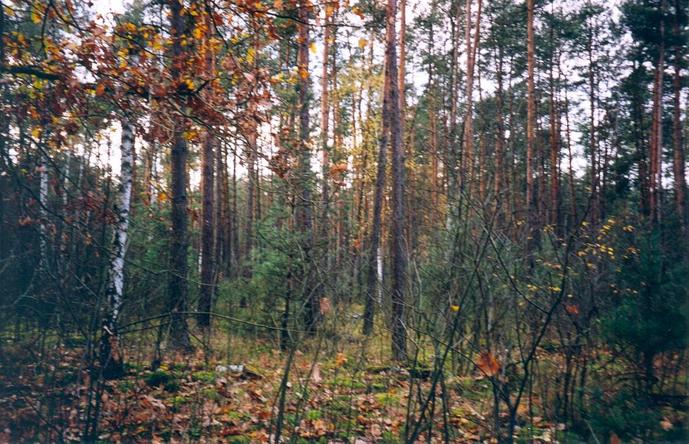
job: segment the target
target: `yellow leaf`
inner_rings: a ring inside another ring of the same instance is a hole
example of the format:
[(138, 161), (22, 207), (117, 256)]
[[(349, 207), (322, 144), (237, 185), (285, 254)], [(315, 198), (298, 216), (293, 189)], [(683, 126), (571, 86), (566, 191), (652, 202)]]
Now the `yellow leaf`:
[(43, 18), (43, 17), (35, 7), (31, 12), (31, 19), (34, 24), (38, 24), (42, 22)]
[(316, 54), (317, 52), (317, 48), (315, 42), (311, 42), (309, 46), (309, 49), (312, 54)]
[(460, 308), (459, 305), (451, 305), (451, 307), (450, 308), (452, 312), (459, 312)]
[(42, 129), (38, 127), (34, 127), (31, 131), (31, 135), (34, 139), (38, 139), (41, 135), (42, 131)]
[(342, 367), (348, 360), (345, 354), (341, 352), (340, 352), (336, 354), (335, 365), (338, 367)]
[(247, 50), (246, 59), (246, 61), (250, 64), (252, 64), (254, 62), (255, 58), (255, 49), (252, 47)]
[(303, 79), (305, 80), (306, 79), (310, 76), (309, 75), (308, 69), (304, 68), (305, 67), (300, 67), (299, 70), (299, 76)]
[(364, 38), (360, 38), (358, 42), (358, 46), (363, 49), (364, 48), (368, 45), (368, 40)]
[(201, 27), (195, 27), (192, 32), (192, 36), (193, 34), (194, 38), (199, 39), (203, 36), (203, 29), (202, 31)]

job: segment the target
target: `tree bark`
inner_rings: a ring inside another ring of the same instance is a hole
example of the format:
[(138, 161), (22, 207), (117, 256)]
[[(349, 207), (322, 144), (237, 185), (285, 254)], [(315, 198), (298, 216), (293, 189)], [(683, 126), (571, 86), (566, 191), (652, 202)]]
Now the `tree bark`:
[(309, 83), (309, 27), (310, 15), (308, 10), (309, 6), (308, 2), (301, 0), (298, 7), (298, 49), (297, 56), (298, 78), (297, 86), (298, 98), (299, 138), (299, 177), (301, 189), (296, 210), (296, 223), (302, 237), (301, 241), (303, 253), (302, 274), (301, 273), (304, 302), (304, 319), (306, 330), (312, 333), (316, 331), (320, 316), (318, 302), (314, 291), (313, 272), (313, 224), (311, 182), (311, 152), (309, 144), (310, 123), (309, 112), (310, 100)]
[(118, 320), (123, 300), (124, 272), (124, 263), (127, 247), (133, 179), (134, 149), (135, 141), (134, 128), (130, 120), (125, 117), (121, 122), (122, 131), (121, 145), (120, 181), (118, 188), (117, 202), (115, 207), (116, 223), (109, 270), (109, 277), (106, 292), (108, 303), (108, 312), (103, 325), (103, 333), (101, 337), (101, 363), (104, 376), (109, 378), (121, 376), (124, 372), (123, 363), (123, 357), (119, 346), (118, 325)]
[[(390, 92), (391, 86), (390, 76), (386, 75), (384, 81), (382, 120), (382, 127), (380, 131), (378, 143), (379, 147), (377, 162), (377, 169), (374, 193), (374, 200), (373, 215), (367, 264), (367, 287), (364, 317), (363, 333), (369, 336), (372, 332), (374, 323), (376, 296), (376, 286), (381, 276), (377, 269), (377, 262), (380, 245), (382, 212), (386, 170), (388, 137), (390, 129), (389, 113), (391, 96)], [(386, 59), (386, 73), (388, 71)]]
[[(187, 207), (187, 168), (188, 148), (187, 141), (184, 137), (184, 118), (180, 115), (175, 115), (173, 123), (173, 143), (170, 160), (171, 166), (171, 192), (172, 203), (171, 214), (172, 228), (170, 248), (170, 270), (168, 284), (169, 306), (171, 315), (170, 334), (171, 343), (173, 347), (187, 350), (191, 349), (186, 314), (188, 303), (188, 285), (187, 281), (188, 269), (188, 230)], [(171, 26), (172, 52), (173, 61), (170, 70), (172, 79), (177, 83), (182, 83), (183, 75), (179, 67), (184, 56), (182, 40), (186, 33), (185, 18), (181, 15), (182, 5), (180, 0), (169, 0)]]
[[(673, 80), (673, 88), (674, 92), (673, 99), (673, 173), (676, 211), (680, 224), (681, 230), (685, 237), (689, 234), (687, 228), (687, 220), (689, 216), (687, 212), (687, 186), (685, 174), (685, 157), (682, 133), (681, 110), (681, 93), (682, 89), (681, 68), (683, 53), (681, 44), (677, 43), (675, 47), (675, 70)], [(678, 15), (681, 7), (680, 0), (675, 0), (675, 14), (673, 26), (673, 33), (677, 42), (679, 42), (680, 32), (679, 19)]]
[(210, 327), (210, 314), (215, 286), (215, 269), (214, 226), (213, 222), (214, 214), (214, 155), (214, 143), (213, 136), (208, 132), (203, 143), (201, 172), (202, 176), (202, 205), (201, 250), (201, 266), (198, 309), (197, 321), (199, 326), (206, 328)]
[(534, 9), (534, 0), (526, 0), (527, 12), (527, 141), (526, 164), (526, 203), (525, 207), (527, 224), (527, 248), (531, 249), (536, 243), (537, 228), (536, 225), (537, 218), (536, 197), (535, 193), (536, 189), (536, 183), (534, 179), (534, 158), (536, 150), (536, 102), (534, 77), (535, 65)]
[(662, 104), (665, 60), (665, 48), (664, 44), (665, 36), (665, 30), (664, 21), (662, 15), (665, 8), (665, 1), (661, 0), (660, 9), (661, 14), (660, 23), (660, 45), (658, 51), (658, 57), (655, 69), (653, 92), (652, 115), (652, 123), (650, 139), (649, 156), (650, 157), (649, 170), (650, 212), (652, 223), (659, 224), (661, 217), (660, 198), (662, 183), (662, 116), (663, 108)]
[(392, 217), (391, 237), (392, 249), (392, 355), (394, 360), (403, 361), (407, 359), (405, 311), (406, 275), (407, 258), (404, 237), (404, 224), (405, 220), (404, 201), (404, 153), (402, 145), (403, 135), (402, 117), (400, 106), (396, 46), (396, 0), (388, 0), (387, 7), (386, 58), (386, 75), (390, 84), (390, 107), (389, 111), (392, 166), (392, 197), (391, 201)]

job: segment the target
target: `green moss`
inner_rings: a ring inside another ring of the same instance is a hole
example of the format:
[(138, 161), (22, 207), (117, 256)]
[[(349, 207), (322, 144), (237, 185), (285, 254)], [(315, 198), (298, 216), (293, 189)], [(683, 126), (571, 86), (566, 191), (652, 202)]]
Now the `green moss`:
[(321, 411), (319, 410), (310, 410), (306, 413), (305, 418), (309, 420), (314, 420), (321, 419), (322, 417)]
[(211, 371), (197, 371), (192, 374), (192, 380), (199, 382), (202, 382), (208, 384), (214, 384), (216, 380), (217, 376), (215, 372)]
[(399, 405), (400, 401), (400, 396), (390, 393), (379, 393), (374, 395), (376, 400), (383, 406), (388, 406)]
[(211, 387), (208, 387), (201, 390), (200, 394), (202, 398), (210, 400), (217, 401), (221, 400), (221, 396), (215, 389)]

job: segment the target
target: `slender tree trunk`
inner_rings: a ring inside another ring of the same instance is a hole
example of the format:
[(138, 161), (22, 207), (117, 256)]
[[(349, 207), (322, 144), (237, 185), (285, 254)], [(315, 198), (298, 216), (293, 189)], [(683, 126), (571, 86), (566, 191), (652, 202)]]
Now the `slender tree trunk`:
[(45, 134), (39, 143), (42, 143), (42, 150), (39, 154), (39, 205), (40, 222), (39, 231), (40, 237), (39, 241), (40, 261), (40, 269), (45, 270), (48, 266), (48, 244), (47, 240), (48, 232), (48, 197), (49, 185), (48, 162), (48, 145), (47, 141), (50, 135), (49, 130), (46, 129)]
[[(472, 19), (472, 7), (473, 0), (466, 0), (466, 17), (465, 34), (467, 59), (466, 88), (466, 104), (467, 108), (465, 116), (464, 131), (464, 172), (466, 179), (464, 185), (469, 193), (471, 189), (471, 184), (474, 178), (473, 107), (473, 93), (475, 64), (479, 39), (480, 24), (481, 18), (482, 0), (478, 0), (478, 6), (475, 25)], [(471, 30), (475, 26), (472, 43), (472, 37)]]
[(598, 151), (596, 135), (596, 123), (595, 119), (596, 105), (596, 81), (593, 57), (593, 46), (594, 42), (593, 29), (593, 25), (589, 23), (588, 32), (587, 50), (588, 58), (589, 103), (590, 110), (589, 117), (589, 139), (590, 159), (591, 207), (591, 220), (594, 224), (598, 223), (600, 216), (599, 181), (599, 175), (597, 165)]
[[(559, 169), (560, 147), (560, 119), (555, 90), (555, 81), (553, 64), (553, 60), (551, 57), (550, 78), (550, 142), (550, 207), (549, 224), (554, 227), (559, 234), (560, 218), (560, 204), (559, 200), (560, 176)], [(553, 32), (551, 27), (551, 41)]]
[(496, 197), (496, 209), (500, 221), (503, 221), (502, 207), (507, 191), (504, 176), (504, 155), (504, 136), (505, 132), (503, 111), (504, 105), (503, 66), (504, 50), (502, 44), (498, 49), (497, 71), (496, 76), (497, 83), (496, 98), (496, 129), (495, 154), (495, 165), (494, 190)]
[(109, 270), (109, 277), (106, 289), (106, 293), (108, 300), (108, 312), (103, 324), (103, 330), (100, 347), (102, 371), (105, 377), (112, 378), (121, 376), (124, 372), (123, 363), (123, 356), (119, 347), (118, 320), (123, 300), (124, 276), (124, 262), (127, 248), (128, 232), (132, 192), (135, 138), (133, 125), (128, 118), (124, 118), (121, 123), (122, 128), (121, 145), (120, 182), (118, 186), (117, 202), (115, 207), (116, 223)]
[(320, 124), (321, 128), (321, 135), (322, 199), (322, 207), (320, 236), (320, 240), (327, 270), (331, 269), (328, 264), (330, 256), (329, 243), (329, 224), (328, 220), (330, 211), (330, 191), (329, 187), (330, 177), (329, 169), (330, 165), (328, 141), (329, 139), (329, 109), (330, 105), (329, 100), (329, 64), (331, 32), (329, 12), (325, 10), (323, 52), (321, 82), (321, 120)]
[(404, 362), (407, 358), (405, 311), (406, 275), (407, 258), (404, 237), (404, 224), (405, 220), (404, 201), (404, 153), (402, 145), (403, 135), (402, 117), (400, 106), (396, 46), (396, 0), (388, 0), (387, 7), (386, 56), (386, 75), (390, 84), (390, 105), (389, 112), (392, 167), (392, 197), (391, 201), (392, 219), (391, 235), (392, 251), (392, 355), (395, 360)]
[[(171, 212), (172, 228), (170, 248), (170, 269), (168, 285), (169, 305), (171, 316), (170, 330), (172, 347), (189, 350), (191, 348), (186, 317), (188, 302), (188, 285), (187, 281), (188, 269), (188, 245), (187, 192), (187, 169), (188, 145), (184, 135), (184, 118), (180, 115), (175, 115), (173, 125), (173, 145), (171, 151), (171, 175), (172, 207)], [(181, 15), (182, 5), (180, 0), (169, 0), (171, 26), (172, 48), (173, 63), (170, 71), (173, 81), (182, 83), (183, 74), (178, 66), (184, 57), (184, 50), (182, 44), (182, 39), (186, 33), (185, 18)]]
[(536, 152), (536, 103), (534, 74), (535, 66), (535, 47), (534, 24), (534, 0), (526, 0), (527, 12), (527, 142), (526, 165), (526, 203), (525, 207), (527, 223), (528, 238), (527, 247), (530, 251), (537, 243), (537, 238), (536, 215), (537, 211), (536, 202), (536, 183), (534, 179), (534, 163)]
[[(374, 192), (374, 198), (373, 217), (371, 229), (369, 250), (367, 264), (367, 289), (365, 306), (363, 331), (364, 335), (370, 335), (373, 329), (376, 298), (376, 286), (382, 274), (377, 268), (377, 261), (379, 254), (381, 235), (381, 227), (386, 168), (388, 139), (390, 128), (390, 122), (391, 80), (390, 76), (386, 75), (384, 81), (383, 104), (382, 115), (383, 119), (378, 141), (379, 147), (377, 162), (377, 171)], [(389, 61), (386, 58), (386, 73)]]
[(662, 104), (665, 61), (665, 49), (664, 42), (665, 36), (664, 21), (662, 17), (665, 7), (665, 1), (661, 0), (660, 9), (661, 14), (660, 23), (660, 45), (658, 51), (658, 57), (655, 69), (653, 92), (652, 115), (652, 125), (650, 139), (649, 155), (650, 159), (649, 180), (650, 204), (650, 211), (651, 219), (654, 224), (659, 224), (661, 216), (660, 199), (662, 183), (662, 117), (663, 109)]
[(310, 42), (309, 31), (310, 15), (308, 11), (310, 5), (304, 0), (300, 0), (298, 8), (298, 50), (297, 55), (298, 77), (297, 87), (298, 97), (299, 131), (299, 170), (301, 191), (296, 210), (296, 219), (297, 227), (302, 236), (303, 261), (301, 278), (303, 279), (302, 286), (304, 290), (304, 319), (307, 331), (315, 332), (320, 319), (319, 306), (314, 290), (313, 273), (313, 221), (311, 195), (311, 151), (309, 147), (310, 120), (309, 115), (310, 98), (309, 85), (309, 46)]
[[(197, 324), (204, 329), (209, 329), (211, 324), (210, 314), (215, 293), (217, 254), (215, 243), (215, 228), (219, 222), (219, 218), (215, 218), (215, 206), (220, 207), (220, 203), (215, 200), (217, 193), (216, 184), (220, 177), (215, 177), (215, 167), (216, 153), (221, 151), (211, 129), (206, 131), (202, 147), (201, 179), (202, 205), (201, 238), (201, 264)], [(207, 38), (203, 41), (202, 50), (205, 57), (207, 76), (212, 79), (215, 75), (214, 54)], [(207, 103), (213, 103), (213, 96), (207, 92), (204, 97)], [(208, 26), (209, 19), (204, 17), (206, 26)]]
[[(685, 237), (689, 234), (687, 228), (687, 220), (689, 216), (687, 212), (687, 186), (685, 174), (685, 157), (682, 133), (681, 110), (681, 93), (682, 89), (681, 68), (683, 53), (681, 44), (677, 43), (675, 47), (675, 69), (673, 81), (674, 96), (673, 97), (673, 172), (676, 212), (680, 222), (681, 229)], [(673, 27), (673, 32), (677, 42), (679, 42), (680, 32), (679, 19), (678, 15), (681, 10), (680, 0), (675, 0), (675, 15)]]
[(201, 172), (202, 176), (202, 216), (201, 239), (201, 266), (198, 311), (197, 321), (199, 326), (206, 328), (210, 327), (210, 314), (215, 286), (215, 269), (214, 226), (213, 222), (214, 212), (214, 163), (215, 157), (213, 136), (208, 132), (203, 143)]

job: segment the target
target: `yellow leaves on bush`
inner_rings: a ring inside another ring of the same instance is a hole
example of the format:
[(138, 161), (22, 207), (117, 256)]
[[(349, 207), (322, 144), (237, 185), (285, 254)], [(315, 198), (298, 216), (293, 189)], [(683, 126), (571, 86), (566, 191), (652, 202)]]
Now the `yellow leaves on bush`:
[(196, 130), (192, 129), (189, 130), (185, 131), (184, 131), (182, 135), (185, 140), (188, 141), (192, 141), (197, 139), (199, 134)]
[(252, 65), (255, 59), (255, 50), (252, 46), (251, 48), (248, 48), (245, 58), (246, 62)]
[(457, 313), (455, 312), (459, 312), (460, 308), (460, 306), (458, 305), (451, 305), (450, 308), (451, 311)]
[(42, 129), (39, 127), (33, 127), (31, 131), (31, 136), (35, 139), (41, 138), (40, 137), (42, 133)]
[(309, 75), (308, 69), (307, 68), (302, 66), (298, 68), (299, 77), (304, 80), (308, 79)]
[(479, 369), (488, 376), (491, 377), (497, 375), (500, 371), (501, 365), (497, 359), (492, 353), (488, 352), (482, 352), (479, 356), (479, 358), (476, 364)]
[(43, 14), (40, 10), (39, 12), (37, 5), (36, 7), (35, 5), (31, 12), (31, 21), (35, 24), (39, 24), (42, 22), (43, 18)]
[(360, 38), (358, 42), (358, 44), (359, 48), (364, 49), (368, 44), (369, 43), (367, 39), (364, 38)]
[(339, 2), (337, 1), (331, 1), (326, 3), (325, 8), (325, 13), (328, 18), (332, 16), (335, 12), (339, 6)]
[(345, 354), (341, 352), (338, 352), (335, 359), (335, 366), (339, 368), (345, 365), (348, 361), (348, 360)]

